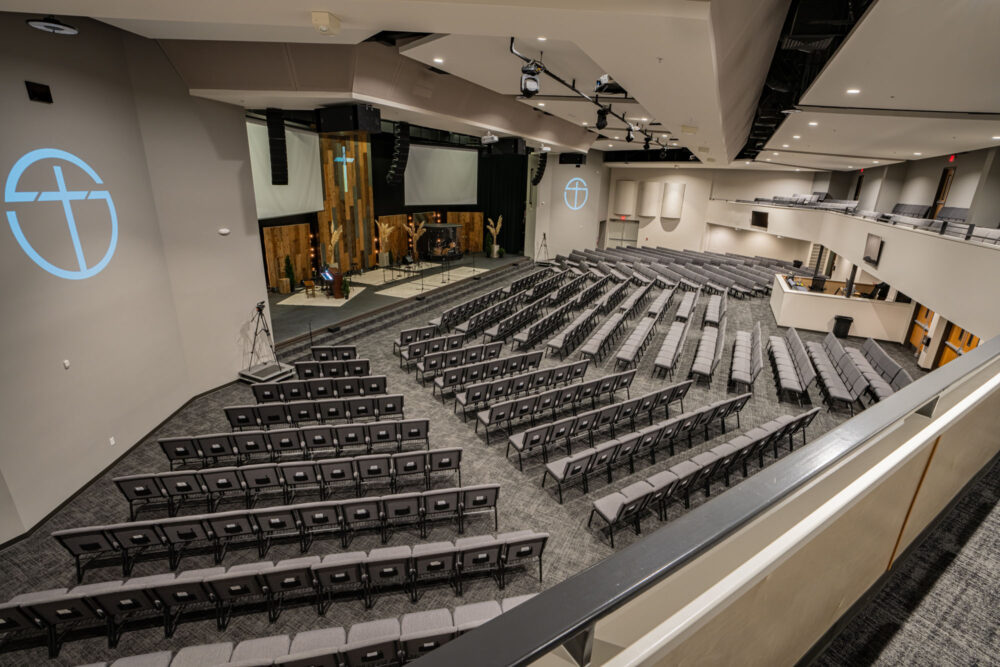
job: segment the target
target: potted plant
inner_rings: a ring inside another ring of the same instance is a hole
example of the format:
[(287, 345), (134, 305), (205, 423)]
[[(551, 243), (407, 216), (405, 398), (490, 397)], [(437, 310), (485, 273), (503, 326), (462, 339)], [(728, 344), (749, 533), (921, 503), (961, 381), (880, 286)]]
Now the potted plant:
[(490, 257), (494, 259), (500, 257), (500, 247), (497, 242), (498, 240), (498, 235), (502, 226), (502, 215), (500, 215), (495, 223), (492, 219), (488, 218), (487, 230), (490, 232), (491, 238), (491, 244)]
[(415, 263), (419, 264), (420, 261), (417, 246), (417, 242), (422, 235), (426, 232), (425, 228), (425, 221), (421, 221), (416, 227), (411, 223), (403, 228), (410, 237), (410, 244), (412, 249), (412, 253)]
[(343, 298), (346, 300), (350, 299), (351, 282), (346, 274), (343, 278), (342, 283)]
[(377, 262), (380, 267), (387, 267), (390, 263), (390, 259), (389, 252), (387, 248), (390, 239), (395, 230), (395, 225), (390, 222), (376, 221), (379, 231), (378, 245), (379, 249), (377, 258)]
[(294, 292), (295, 288), (295, 277), (294, 268), (291, 260), (290, 255), (286, 255), (284, 261), (284, 271), (285, 277), (289, 282), (289, 293)]

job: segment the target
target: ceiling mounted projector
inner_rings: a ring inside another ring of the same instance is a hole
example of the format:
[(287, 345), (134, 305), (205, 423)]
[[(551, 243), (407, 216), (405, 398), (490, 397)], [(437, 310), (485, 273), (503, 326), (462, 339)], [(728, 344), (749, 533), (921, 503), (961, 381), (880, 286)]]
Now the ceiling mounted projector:
[(618, 95), (627, 95), (625, 89), (612, 78), (607, 73), (598, 78), (594, 89), (595, 93)]
[(481, 144), (485, 146), (497, 143), (499, 141), (499, 137), (494, 134), (487, 132), (488, 133), (481, 138)]
[(64, 35), (68, 36), (77, 35), (79, 31), (74, 27), (64, 23), (51, 15), (41, 19), (32, 19), (25, 21), (28, 25), (36, 29), (53, 34)]

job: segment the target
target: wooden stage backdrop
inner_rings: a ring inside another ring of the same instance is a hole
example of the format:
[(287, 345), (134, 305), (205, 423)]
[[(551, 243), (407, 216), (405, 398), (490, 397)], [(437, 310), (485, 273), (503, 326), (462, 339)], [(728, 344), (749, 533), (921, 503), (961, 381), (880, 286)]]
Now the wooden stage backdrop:
[(279, 279), (285, 277), (285, 257), (290, 256), (293, 265), (296, 281), (311, 278), (312, 268), (310, 249), (310, 229), (308, 224), (294, 224), (281, 226), (263, 227), (263, 233), (268, 287), (279, 288)]
[(366, 269), (375, 264), (375, 252), (371, 153), (368, 132), (358, 132), (321, 133), (320, 144), (324, 192), (324, 210), (319, 213), (319, 247), (326, 253), (329, 244), (331, 220), (335, 227), (342, 230), (342, 236), (337, 246), (335, 258), (342, 271), (354, 269)]
[(468, 252), (483, 252), (484, 218), (483, 213), (474, 211), (464, 212), (448, 211), (446, 221), (450, 224), (462, 224), (462, 230), (461, 238), (463, 251)]

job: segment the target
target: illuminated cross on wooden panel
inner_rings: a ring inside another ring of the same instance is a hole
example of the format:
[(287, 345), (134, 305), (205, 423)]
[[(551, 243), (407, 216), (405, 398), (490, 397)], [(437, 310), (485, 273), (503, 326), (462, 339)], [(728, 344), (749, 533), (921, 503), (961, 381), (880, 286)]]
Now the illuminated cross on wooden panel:
[(342, 145), (341, 148), (342, 156), (334, 158), (334, 161), (342, 163), (343, 167), (343, 171), (344, 193), (348, 192), (349, 188), (347, 174), (347, 163), (352, 163), (356, 159), (346, 157), (346, 147)]

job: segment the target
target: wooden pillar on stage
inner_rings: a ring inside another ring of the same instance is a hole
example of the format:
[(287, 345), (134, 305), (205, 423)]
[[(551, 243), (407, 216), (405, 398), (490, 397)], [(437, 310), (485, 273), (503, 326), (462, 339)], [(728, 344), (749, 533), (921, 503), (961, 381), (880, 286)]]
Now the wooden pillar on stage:
[(463, 252), (483, 252), (483, 232), (484, 228), (483, 221), (484, 217), (482, 211), (448, 211), (446, 219), (449, 224), (462, 224), (462, 230), (461, 235)]
[(321, 133), (320, 144), (324, 192), (324, 210), (319, 213), (319, 243), (329, 253), (330, 223), (342, 231), (335, 258), (344, 272), (354, 269), (367, 269), (375, 264), (376, 258), (375, 229), (373, 199), (371, 153), (368, 133), (364, 131)]

